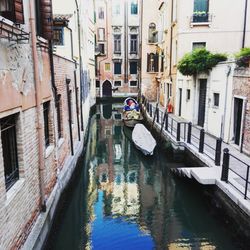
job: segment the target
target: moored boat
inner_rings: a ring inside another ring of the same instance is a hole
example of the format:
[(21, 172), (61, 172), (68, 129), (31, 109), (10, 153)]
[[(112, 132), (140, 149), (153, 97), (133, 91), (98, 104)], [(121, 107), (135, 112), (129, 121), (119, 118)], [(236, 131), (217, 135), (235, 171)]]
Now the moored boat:
[(153, 155), (153, 152), (156, 145), (156, 141), (155, 140), (151, 134), (146, 128), (143, 124), (136, 124), (133, 130), (132, 135), (132, 139), (136, 147), (144, 153), (142, 154), (149, 155)]
[(137, 123), (141, 123), (143, 121), (143, 117), (140, 111), (139, 105), (137, 101), (133, 98), (129, 97), (124, 101), (123, 118), (124, 124), (129, 127), (134, 127)]

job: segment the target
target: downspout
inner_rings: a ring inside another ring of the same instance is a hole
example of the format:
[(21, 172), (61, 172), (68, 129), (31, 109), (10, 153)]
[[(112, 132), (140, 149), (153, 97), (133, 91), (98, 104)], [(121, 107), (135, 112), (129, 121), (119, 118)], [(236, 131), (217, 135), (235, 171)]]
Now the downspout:
[[(107, 50), (106, 56), (98, 62), (98, 64), (99, 74), (98, 72), (99, 81), (101, 80), (100, 77), (101, 77), (100, 68), (101, 62), (106, 61), (104, 60), (108, 59), (109, 52), (108, 45), (109, 44), (108, 39), (108, 33), (109, 35), (108, 28), (108, 17), (107, 13), (108, 13), (107, 1), (105, 1), (106, 7), (106, 30), (105, 28), (106, 32), (105, 39), (107, 43), (107, 47), (106, 52)], [(101, 89), (101, 86), (100, 87)]]
[(80, 75), (80, 111), (81, 127), (81, 131), (83, 131), (83, 109), (82, 104), (83, 96), (82, 81), (83, 83), (82, 74), (82, 64), (81, 47), (81, 36), (80, 23), (80, 19), (79, 8), (77, 0), (75, 0), (76, 7), (77, 11), (77, 16), (78, 32), (78, 39), (79, 55), (79, 59)]
[(128, 79), (127, 64), (128, 49), (127, 36), (127, 1), (125, 1), (124, 4), (124, 82), (127, 83), (128, 83)]
[(36, 104), (37, 116), (37, 120), (38, 142), (39, 164), (39, 177), (40, 197), (40, 201), (41, 211), (44, 212), (46, 211), (45, 188), (44, 173), (44, 137), (42, 119), (41, 104), (42, 104), (40, 80), (39, 77), (39, 71), (38, 64), (39, 66), (37, 49), (36, 44), (37, 46), (36, 32), (36, 27), (34, 15), (34, 11), (35, 7), (34, 5), (34, 1), (30, 0), (29, 3), (30, 15), (29, 22), (30, 20), (31, 38), (32, 53), (33, 63), (34, 74), (35, 92)]
[(245, 0), (245, 5), (244, 20), (243, 33), (242, 44), (242, 48), (246, 47), (245, 46), (245, 41), (246, 29), (247, 15), (248, 1), (249, 0)]
[(170, 40), (170, 57), (169, 70), (169, 74), (170, 80), (172, 83), (172, 75), (171, 77), (172, 73), (172, 47), (173, 31), (173, 8), (174, 0), (172, 0), (171, 3), (171, 25)]
[(76, 76), (77, 64), (76, 60), (74, 58), (73, 41), (73, 38), (72, 29), (67, 26), (65, 27), (70, 31), (71, 45), (71, 57), (72, 61), (74, 61), (75, 68), (74, 73), (74, 79), (75, 95), (75, 102), (76, 106), (77, 120), (78, 134), (78, 138), (79, 142), (81, 140), (80, 133), (80, 129), (79, 112), (79, 105), (78, 101), (77, 84), (77, 78)]
[(71, 155), (74, 155), (73, 139), (72, 132), (72, 115), (71, 111), (70, 94), (69, 85), (71, 80), (67, 78), (66, 77), (66, 82), (67, 98), (68, 107), (69, 117), (68, 121), (69, 125), (70, 137), (71, 151)]
[(140, 9), (141, 10), (140, 25), (141, 30), (140, 31), (140, 66), (139, 83), (139, 94), (138, 101), (141, 102), (142, 92), (142, 58), (141, 60), (142, 56), (142, 42), (143, 26), (143, 0), (141, 0), (141, 4)]

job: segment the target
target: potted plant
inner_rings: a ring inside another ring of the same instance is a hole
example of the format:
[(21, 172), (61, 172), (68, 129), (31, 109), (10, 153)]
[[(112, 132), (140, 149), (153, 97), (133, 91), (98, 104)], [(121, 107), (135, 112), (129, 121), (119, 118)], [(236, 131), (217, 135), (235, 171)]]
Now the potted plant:
[(208, 12), (204, 11), (195, 11), (193, 14), (193, 22), (208, 22)]

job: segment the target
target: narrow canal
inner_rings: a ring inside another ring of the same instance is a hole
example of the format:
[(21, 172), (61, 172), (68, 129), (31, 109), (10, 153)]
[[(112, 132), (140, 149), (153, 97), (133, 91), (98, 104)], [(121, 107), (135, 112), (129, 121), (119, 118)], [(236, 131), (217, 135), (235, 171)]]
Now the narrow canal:
[(105, 104), (97, 106), (97, 112), (92, 116), (90, 125), (89, 136), (86, 153), (84, 157), (80, 162), (72, 181), (61, 199), (59, 208), (49, 237), (44, 249), (110, 249), (134, 249), (138, 250), (159, 249), (238, 249), (230, 231), (224, 225), (215, 215), (207, 203), (202, 191), (193, 186), (190, 182), (174, 177), (169, 169), (184, 166), (192, 166), (196, 164), (183, 153), (179, 155), (165, 149), (157, 148), (153, 157), (144, 157), (141, 152), (136, 149), (130, 139), (131, 131), (124, 127), (121, 118), (122, 105), (117, 104)]

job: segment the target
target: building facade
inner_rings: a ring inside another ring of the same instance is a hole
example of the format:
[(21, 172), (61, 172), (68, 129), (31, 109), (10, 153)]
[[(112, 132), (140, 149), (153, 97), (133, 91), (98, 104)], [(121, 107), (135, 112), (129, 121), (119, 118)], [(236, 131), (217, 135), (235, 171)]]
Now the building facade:
[(137, 96), (140, 85), (139, 75), (140, 63), (140, 2), (137, 0), (128, 0), (124, 1), (120, 0), (114, 0), (110, 1), (104, 0), (96, 0), (96, 60), (97, 64), (96, 79), (97, 94), (101, 97), (110, 97)]
[(87, 126), (90, 106), (90, 96), (89, 85), (83, 81), (83, 71), (90, 67), (81, 59), (84, 52), (82, 46), (87, 49), (88, 45), (84, 43), (82, 37), (87, 35), (86, 27), (76, 25), (81, 23), (81, 13), (83, 6), (87, 9), (85, 1), (75, 1), (70, 4), (63, 5), (57, 0), (25, 1), (0, 1), (0, 52), (1, 56), (0, 65), (0, 205), (0, 246), (4, 249), (19, 249), (35, 229), (40, 226), (41, 218), (48, 216), (53, 216), (52, 204), (56, 205), (60, 192), (66, 184), (65, 177), (70, 175), (83, 146), (84, 132)]

